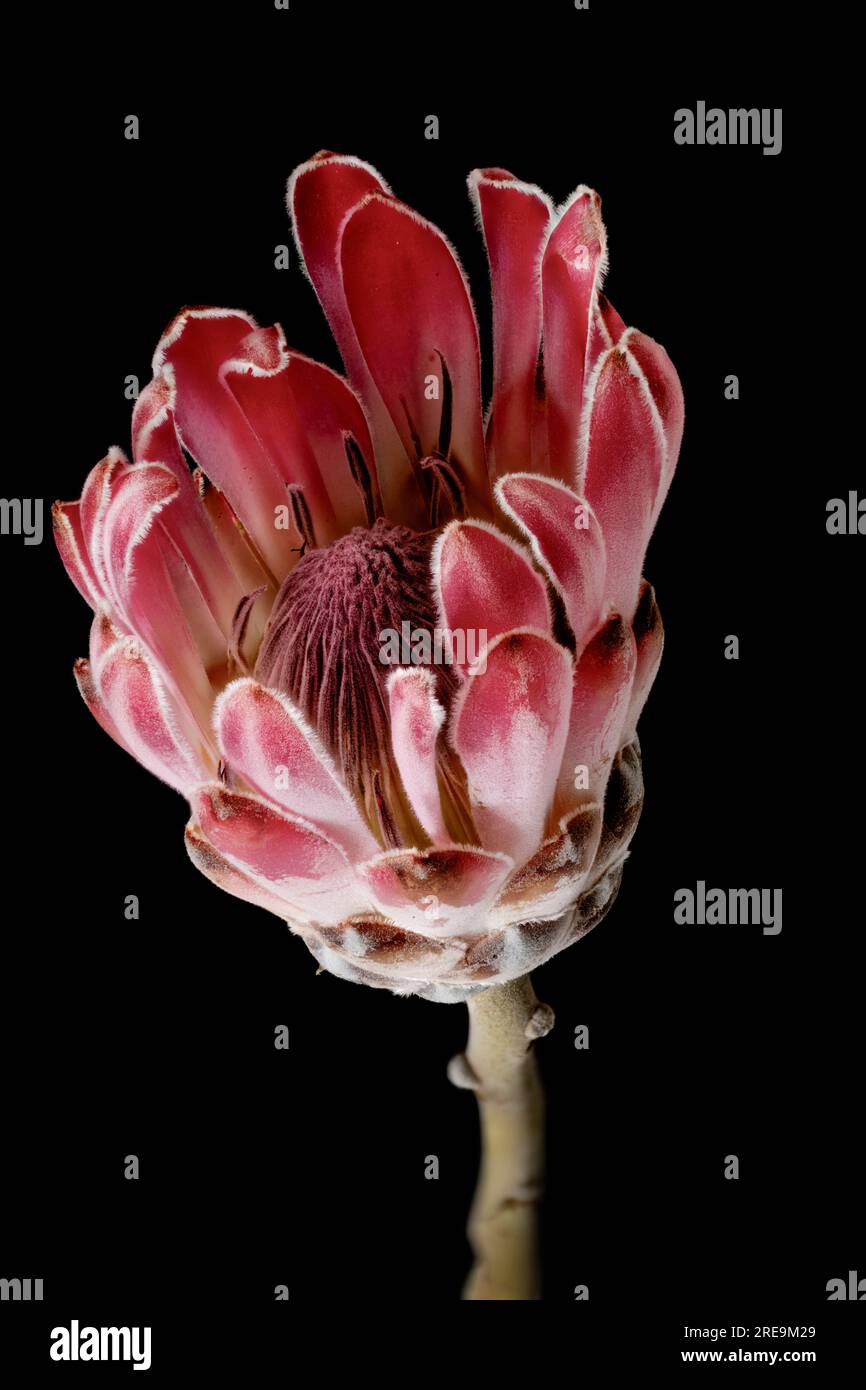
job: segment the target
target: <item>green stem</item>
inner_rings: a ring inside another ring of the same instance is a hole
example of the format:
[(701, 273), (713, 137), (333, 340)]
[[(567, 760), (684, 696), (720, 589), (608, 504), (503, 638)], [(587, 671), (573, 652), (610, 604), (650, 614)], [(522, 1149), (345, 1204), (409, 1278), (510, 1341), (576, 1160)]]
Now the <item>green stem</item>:
[(544, 1156), (544, 1096), (531, 1043), (553, 1027), (553, 1011), (539, 1002), (528, 977), (481, 991), (468, 1000), (470, 1023), (466, 1052), (452, 1060), (448, 1074), (455, 1084), (475, 1091), (478, 1100), (481, 1134), (481, 1170), (468, 1224), (468, 1236), (476, 1257), (462, 1297), (468, 1300), (536, 1300), (540, 1298), (538, 1214), (543, 1188)]

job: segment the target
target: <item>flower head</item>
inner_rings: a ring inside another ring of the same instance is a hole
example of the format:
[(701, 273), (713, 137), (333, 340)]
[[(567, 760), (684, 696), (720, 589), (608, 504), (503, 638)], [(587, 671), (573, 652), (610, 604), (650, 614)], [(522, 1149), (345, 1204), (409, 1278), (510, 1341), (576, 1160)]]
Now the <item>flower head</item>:
[(346, 378), (289, 348), (281, 327), (261, 328), (243, 311), (188, 307), (167, 328), (132, 419), (132, 463), (116, 448), (91, 471), (78, 502), (55, 505), (55, 537), (68, 572), (94, 611), (89, 658), (75, 665), (86, 704), (113, 739), (191, 802), (187, 844), (192, 861), (218, 885), (285, 918), (326, 969), (353, 980), (447, 1001), (525, 973), (587, 931), (611, 905), (644, 796), (635, 726), (661, 657), (662, 627), (652, 590), (642, 579), (643, 555), (675, 468), (684, 417), (678, 378), (663, 348), (622, 322), (601, 291), (607, 248), (598, 195), (582, 187), (561, 207), (500, 168), (477, 171), (468, 179), (488, 251), (493, 295), (493, 396), (485, 424), (482, 414), (479, 339), (472, 303), (458, 259), (440, 232), (396, 199), (376, 172), (360, 160), (322, 152), (293, 173), (288, 198), (299, 249), (343, 356)]

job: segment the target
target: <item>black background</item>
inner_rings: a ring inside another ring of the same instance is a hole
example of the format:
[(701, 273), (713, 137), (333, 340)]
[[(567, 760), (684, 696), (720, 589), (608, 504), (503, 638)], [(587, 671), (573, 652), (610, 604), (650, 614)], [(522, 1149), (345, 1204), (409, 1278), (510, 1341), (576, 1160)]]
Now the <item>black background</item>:
[[(572, 1360), (601, 1333), (612, 1359), (673, 1366), (684, 1325), (816, 1324), (819, 1367), (843, 1356), (862, 1309), (826, 1300), (826, 1280), (866, 1266), (856, 1208), (864, 1164), (856, 1075), (862, 1065), (856, 695), (855, 538), (826, 535), (825, 501), (862, 485), (862, 465), (836, 446), (825, 417), (838, 386), (829, 340), (828, 224), (843, 211), (805, 90), (781, 91), (772, 62), (705, 65), (714, 36), (665, 6), (629, 29), (622, 8), (544, 4), (485, 16), (485, 32), (444, 9), (305, 8), (284, 13), (262, 5), (197, 17), (203, 31), (180, 59), (170, 15), (132, 11), (111, 65), (67, 70), (63, 86), (30, 98), (11, 167), (23, 194), (9, 281), (27, 300), (7, 326), (13, 355), (6, 405), (27, 427), (7, 457), (5, 495), (72, 498), (110, 443), (130, 447), (126, 374), (148, 380), (150, 353), (181, 304), (225, 304), (283, 324), (290, 345), (339, 367), (327, 326), (293, 247), (282, 198), (290, 169), (322, 147), (360, 155), (452, 240), (471, 279), (485, 348), (490, 332), (486, 262), (464, 183), (471, 168), (496, 163), (563, 200), (580, 181), (600, 190), (611, 248), (607, 290), (622, 316), (665, 344), (684, 381), (687, 426), (678, 472), (646, 562), (665, 620), (667, 651), (640, 729), (648, 796), (616, 908), (595, 932), (539, 971), (535, 989), (557, 1012), (556, 1030), (537, 1048), (549, 1095), (549, 1169), (544, 1241), (544, 1302), (563, 1304)], [(401, 1328), (436, 1357), (440, 1309), (456, 1304), (470, 1258), (463, 1231), (478, 1159), (474, 1100), (445, 1081), (445, 1062), (464, 1042), (465, 1011), (315, 976), (315, 961), (278, 920), (222, 894), (194, 872), (183, 851), (184, 802), (119, 751), (85, 712), (70, 672), (87, 645), (88, 615), (47, 538), (41, 548), (0, 541), (6, 612), (6, 907), (3, 940), (3, 1277), (43, 1277), (45, 1303), (0, 1308), (0, 1353), (56, 1380), (77, 1369), (48, 1362), (48, 1330), (70, 1321), (152, 1325), (156, 1378), (238, 1353), (252, 1369), (289, 1355), (293, 1339), (362, 1326), (365, 1355)], [(784, 108), (784, 149), (676, 147), (672, 113), (696, 103)], [(696, 884), (784, 888), (784, 930), (676, 926), (672, 894)], [(672, 39), (682, 61), (656, 67), (652, 47)], [(273, 268), (277, 244), (291, 244), (291, 270)], [(739, 1155), (740, 1181), (723, 1179), (725, 1154)], [(723, 659), (725, 635), (740, 636), (740, 661)], [(140, 1181), (124, 1180), (124, 1155), (140, 1157)], [(439, 1155), (440, 1181), (424, 1180), (425, 1155)], [(723, 399), (727, 374), (740, 376), (740, 401)], [(291, 1028), (289, 1052), (273, 1049), (278, 1023)], [(124, 898), (139, 895), (141, 920), (125, 921)], [(440, 140), (424, 139), (424, 116), (439, 115)], [(574, 1050), (576, 1025), (589, 1025), (590, 1051)], [(83, 1376), (125, 1375), (130, 1368), (80, 1367)], [(142, 123), (137, 143), (122, 134), (128, 113)]]

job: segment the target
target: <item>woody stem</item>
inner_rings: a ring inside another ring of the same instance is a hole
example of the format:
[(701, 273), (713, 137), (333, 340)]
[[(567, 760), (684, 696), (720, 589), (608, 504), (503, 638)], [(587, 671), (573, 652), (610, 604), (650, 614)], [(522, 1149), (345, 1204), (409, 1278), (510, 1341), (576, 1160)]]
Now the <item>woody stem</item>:
[(449, 1076), (455, 1084), (476, 1091), (481, 1131), (481, 1170), (468, 1224), (468, 1235), (476, 1258), (462, 1296), (468, 1300), (536, 1300), (540, 1298), (538, 1215), (543, 1186), (544, 1152), (544, 1097), (532, 1044), (553, 1027), (553, 1010), (539, 1002), (528, 977), (483, 990), (468, 1000), (470, 1023), (466, 1052), (451, 1061)]

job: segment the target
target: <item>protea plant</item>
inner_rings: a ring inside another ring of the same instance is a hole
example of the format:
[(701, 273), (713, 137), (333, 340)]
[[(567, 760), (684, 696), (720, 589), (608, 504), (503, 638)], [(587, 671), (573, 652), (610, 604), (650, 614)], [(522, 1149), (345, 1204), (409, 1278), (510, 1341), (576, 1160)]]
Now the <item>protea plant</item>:
[(470, 1043), (449, 1074), (480, 1097), (483, 1145), (482, 1177), (469, 1228), (477, 1256), (467, 1298), (537, 1298), (535, 1209), (541, 1189), (542, 1099), (530, 1043), (550, 1028), (553, 1014), (536, 999), (527, 973), (587, 932), (613, 903), (644, 796), (636, 724), (659, 663), (663, 631), (653, 592), (642, 578), (643, 555), (675, 469), (684, 417), (678, 378), (663, 348), (621, 320), (601, 291), (607, 251), (598, 195), (582, 186), (561, 206), (500, 168), (475, 171), (468, 180), (489, 255), (493, 300), (493, 394), (483, 418), (478, 327), (458, 257), (438, 230), (397, 199), (364, 161), (322, 151), (292, 174), (287, 197), (299, 250), (343, 355), (345, 378), (288, 346), (281, 327), (261, 328), (243, 311), (187, 307), (165, 331), (132, 418), (132, 462), (115, 448), (89, 474), (79, 501), (55, 505), (56, 541), (69, 574), (93, 610), (89, 658), (75, 665), (81, 695), (107, 733), (191, 803), (186, 846), (195, 865), (220, 887), (283, 918), (326, 971), (357, 982), (470, 1007)]

